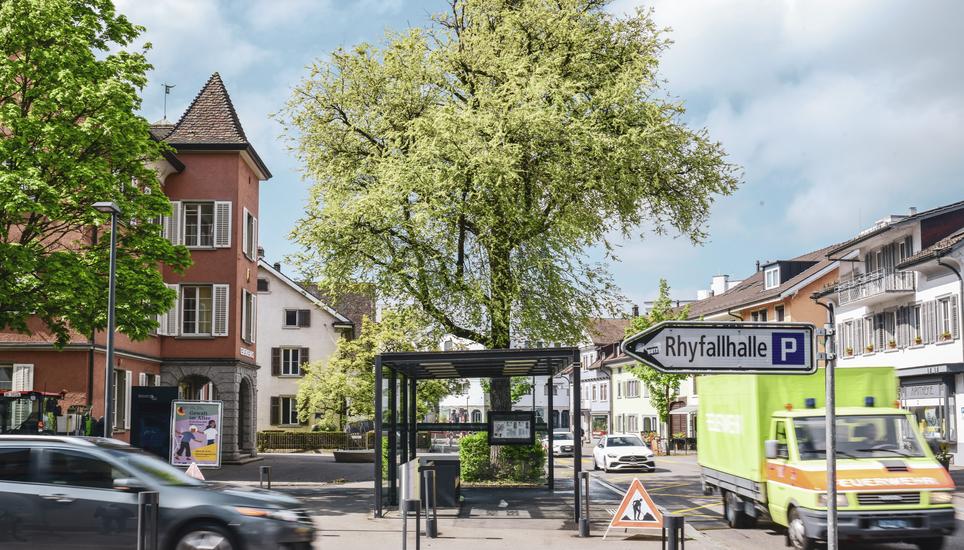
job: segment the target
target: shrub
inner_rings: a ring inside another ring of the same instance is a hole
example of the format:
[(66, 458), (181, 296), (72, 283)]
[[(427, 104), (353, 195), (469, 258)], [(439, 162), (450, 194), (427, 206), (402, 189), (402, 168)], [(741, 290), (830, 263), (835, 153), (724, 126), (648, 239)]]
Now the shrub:
[(460, 441), (459, 453), (461, 462), (461, 478), (466, 481), (494, 481), (537, 482), (542, 479), (546, 462), (546, 454), (541, 444), (537, 442), (531, 445), (502, 447), (496, 464), (492, 464), (490, 457), (490, 448), (485, 431), (463, 437)]

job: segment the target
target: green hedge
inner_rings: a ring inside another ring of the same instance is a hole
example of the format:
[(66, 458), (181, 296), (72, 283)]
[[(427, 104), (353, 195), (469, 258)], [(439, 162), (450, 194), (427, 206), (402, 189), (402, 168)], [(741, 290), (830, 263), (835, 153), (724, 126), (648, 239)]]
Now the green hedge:
[(538, 482), (543, 479), (546, 462), (546, 454), (541, 444), (537, 442), (532, 445), (516, 446), (501, 446), (498, 458), (494, 464), (491, 460), (486, 431), (464, 436), (460, 441), (459, 450), (461, 465), (461, 478), (466, 481), (493, 481)]

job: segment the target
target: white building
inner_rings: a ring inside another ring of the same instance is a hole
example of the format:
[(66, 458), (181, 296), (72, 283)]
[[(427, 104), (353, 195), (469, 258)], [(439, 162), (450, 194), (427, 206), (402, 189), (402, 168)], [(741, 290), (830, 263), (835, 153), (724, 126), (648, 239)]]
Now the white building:
[(307, 362), (327, 359), (334, 353), (339, 338), (351, 336), (355, 325), (352, 321), (323, 302), (282, 272), (279, 264), (271, 265), (262, 258), (258, 264), (258, 302), (257, 315), (259, 344), (257, 351), (257, 362), (260, 367), (257, 376), (257, 430), (299, 425), (295, 399), (302, 376), (301, 365)]
[(900, 404), (915, 414), (927, 437), (949, 442), (957, 464), (964, 464), (964, 453), (957, 452), (963, 439), (959, 428), (964, 421), (964, 352), (961, 323), (962, 268), (964, 264), (964, 201), (919, 213), (913, 208), (909, 214), (889, 217), (829, 252), (832, 257), (841, 258), (840, 279), (829, 298), (836, 303), (836, 314), (838, 367), (896, 366), (900, 384)]

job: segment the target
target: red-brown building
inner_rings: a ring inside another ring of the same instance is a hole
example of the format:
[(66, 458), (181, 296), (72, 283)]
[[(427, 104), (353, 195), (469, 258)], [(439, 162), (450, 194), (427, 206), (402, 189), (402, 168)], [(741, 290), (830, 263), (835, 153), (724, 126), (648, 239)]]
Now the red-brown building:
[[(181, 398), (222, 400), (224, 404), (222, 431), (222, 462), (232, 462), (255, 452), (257, 272), (259, 185), (271, 175), (247, 138), (219, 74), (213, 74), (176, 125), (162, 121), (152, 126), (152, 134), (176, 150), (155, 165), (167, 196), (172, 200), (173, 213), (163, 221), (164, 236), (189, 248), (194, 264), (181, 276), (164, 267), (164, 281), (179, 294), (176, 306), (161, 318), (157, 334), (135, 343), (119, 333), (116, 342), (114, 437), (129, 439), (131, 386), (148, 385), (178, 386)], [(0, 331), (0, 390), (32, 388), (49, 391), (67, 390), (66, 406), (73, 404), (90, 405), (94, 416), (102, 416), (105, 363), (105, 334), (73, 334), (70, 343), (60, 351), (53, 349), (54, 337), (36, 322), (32, 335)]]

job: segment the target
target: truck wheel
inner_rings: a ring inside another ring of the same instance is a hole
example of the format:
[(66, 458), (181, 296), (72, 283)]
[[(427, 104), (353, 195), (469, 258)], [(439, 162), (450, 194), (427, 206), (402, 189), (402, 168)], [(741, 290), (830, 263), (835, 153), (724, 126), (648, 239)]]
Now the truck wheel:
[(920, 550), (939, 550), (943, 549), (945, 545), (945, 541), (944, 537), (934, 537), (932, 538), (921, 539), (915, 542)]
[(724, 491), (723, 495), (724, 515), (729, 526), (735, 529), (742, 529), (752, 527), (752, 520), (744, 511), (744, 504), (741, 498), (731, 491)]
[(797, 550), (815, 550), (816, 546), (815, 540), (806, 536), (804, 523), (798, 512), (795, 508), (791, 508), (788, 517), (788, 538), (791, 546)]

